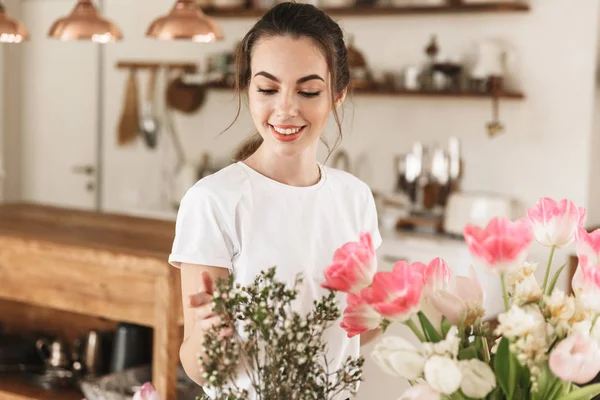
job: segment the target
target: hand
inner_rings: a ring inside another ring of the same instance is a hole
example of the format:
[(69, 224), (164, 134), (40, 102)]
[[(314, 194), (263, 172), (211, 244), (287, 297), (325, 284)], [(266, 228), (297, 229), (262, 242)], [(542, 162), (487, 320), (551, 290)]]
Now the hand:
[[(190, 296), (190, 307), (195, 308), (195, 319), (194, 332), (198, 332), (203, 339), (205, 334), (215, 328), (222, 324), (222, 319), (213, 311), (212, 297), (214, 293), (214, 283), (212, 277), (206, 272), (202, 272), (202, 287), (199, 292)], [(221, 337), (231, 336), (232, 332), (232, 328), (226, 328), (221, 331)]]

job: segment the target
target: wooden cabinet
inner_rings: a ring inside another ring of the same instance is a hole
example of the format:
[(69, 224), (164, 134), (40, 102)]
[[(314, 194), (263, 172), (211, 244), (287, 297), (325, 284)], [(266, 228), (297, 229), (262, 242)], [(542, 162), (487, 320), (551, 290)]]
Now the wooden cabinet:
[[(124, 321), (152, 327), (154, 331), (153, 350), (153, 383), (165, 400), (176, 399), (176, 371), (179, 360), (179, 350), (183, 320), (181, 301), (180, 277), (178, 270), (168, 265), (167, 260), (174, 234), (174, 222), (25, 204), (0, 205), (0, 299), (8, 300), (65, 312), (105, 318), (115, 321)], [(52, 400), (47, 393), (20, 386), (0, 379), (0, 398)], [(58, 394), (56, 399), (70, 397)]]

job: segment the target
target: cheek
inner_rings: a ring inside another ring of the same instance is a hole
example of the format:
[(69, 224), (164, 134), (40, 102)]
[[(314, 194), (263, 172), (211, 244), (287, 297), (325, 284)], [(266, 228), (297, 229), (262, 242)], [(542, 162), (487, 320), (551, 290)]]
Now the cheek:
[(331, 108), (327, 99), (321, 99), (317, 100), (314, 100), (305, 106), (304, 110), (303, 115), (314, 125), (320, 126), (325, 125), (329, 117), (330, 111), (331, 113)]
[(259, 98), (255, 95), (250, 95), (248, 99), (249, 103), (249, 108), (252, 115), (256, 118), (263, 118), (269, 113), (272, 108), (269, 102), (268, 98), (262, 97)]

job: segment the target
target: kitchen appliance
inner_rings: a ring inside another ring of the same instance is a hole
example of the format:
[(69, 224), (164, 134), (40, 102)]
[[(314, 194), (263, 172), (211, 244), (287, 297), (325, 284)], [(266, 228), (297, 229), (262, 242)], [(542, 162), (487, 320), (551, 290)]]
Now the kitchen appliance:
[(524, 208), (521, 202), (513, 198), (499, 194), (482, 192), (455, 192), (450, 194), (445, 208), (444, 217), (443, 229), (446, 234), (462, 236), (465, 225), (469, 223), (484, 226), (494, 217), (501, 217), (513, 220), (520, 218), (524, 215)]

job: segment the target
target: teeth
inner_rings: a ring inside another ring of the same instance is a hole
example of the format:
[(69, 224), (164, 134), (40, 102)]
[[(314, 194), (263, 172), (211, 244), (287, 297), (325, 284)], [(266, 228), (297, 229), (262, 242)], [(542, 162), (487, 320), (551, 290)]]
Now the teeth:
[(301, 129), (302, 128), (286, 129), (281, 129), (273, 126), (274, 130), (279, 133), (282, 134), (287, 135), (294, 134), (300, 131)]

